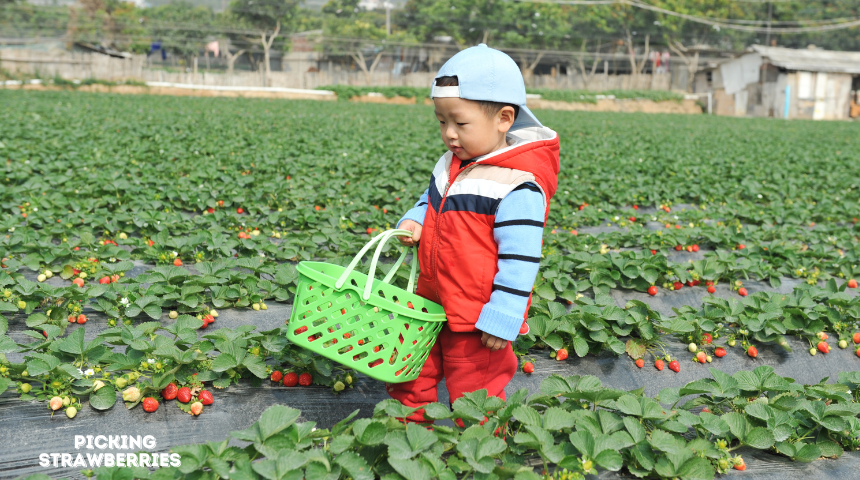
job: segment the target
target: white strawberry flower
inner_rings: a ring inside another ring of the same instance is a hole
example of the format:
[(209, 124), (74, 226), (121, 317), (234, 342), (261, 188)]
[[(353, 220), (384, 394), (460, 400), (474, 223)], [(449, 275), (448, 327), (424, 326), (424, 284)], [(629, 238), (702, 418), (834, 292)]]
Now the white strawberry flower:
[(8, 229), (9, 232), (13, 232), (15, 229), (15, 227), (12, 227)]
[(172, 251), (171, 254), (171, 255), (175, 257), (179, 254), (175, 251)]
[(120, 302), (123, 305), (128, 305), (130, 303), (128, 298), (127, 297), (123, 297)]
[(147, 360), (147, 362), (151, 364), (155, 363), (155, 359), (150, 358), (150, 359)]
[(38, 209), (39, 208), (35, 207), (33, 209), (34, 213), (36, 211), (38, 211)]
[(90, 368), (83, 372), (84, 375), (88, 377), (89, 376), (94, 375), (94, 370)]

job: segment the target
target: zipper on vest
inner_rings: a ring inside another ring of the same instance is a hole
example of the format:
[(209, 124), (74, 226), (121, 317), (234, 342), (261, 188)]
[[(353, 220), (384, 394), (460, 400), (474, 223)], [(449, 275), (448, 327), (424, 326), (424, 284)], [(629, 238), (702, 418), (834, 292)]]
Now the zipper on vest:
[[(473, 168), (477, 165), (473, 163), (459, 170), (454, 176), (452, 181), (446, 181), (445, 190), (439, 208), (437, 219), (437, 224), (436, 235), (434, 235), (433, 250), (434, 257), (433, 258), (434, 282), (436, 294), (436, 297), (441, 299), (439, 294), (438, 277), (438, 243), (440, 236), (440, 231), (438, 227), (441, 223), (444, 204), (447, 199), (448, 192), (453, 184), (460, 175), (466, 171)], [(448, 178), (450, 179), (450, 173)]]

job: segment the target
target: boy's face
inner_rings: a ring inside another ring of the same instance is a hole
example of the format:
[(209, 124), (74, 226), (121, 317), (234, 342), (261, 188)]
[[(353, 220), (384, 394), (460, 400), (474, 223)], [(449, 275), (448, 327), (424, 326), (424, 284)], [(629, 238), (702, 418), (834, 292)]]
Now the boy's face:
[(486, 154), (506, 146), (505, 135), (512, 125), (514, 120), (514, 108), (507, 106), (491, 117), (487, 115), (477, 102), (454, 97), (434, 98), (435, 113), (440, 123), (440, 131), (442, 139), (448, 149), (462, 161)]

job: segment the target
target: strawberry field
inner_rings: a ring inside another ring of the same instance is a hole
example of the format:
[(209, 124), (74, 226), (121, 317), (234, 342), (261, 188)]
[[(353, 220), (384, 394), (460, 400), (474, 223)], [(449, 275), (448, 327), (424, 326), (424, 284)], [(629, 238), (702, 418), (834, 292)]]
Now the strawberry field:
[[(5, 160), (0, 180), (0, 419), (13, 442), (0, 455), (0, 477), (24, 475), (177, 478), (504, 478), (712, 478), (747, 470), (758, 478), (809, 475), (849, 478), (860, 461), (854, 452), (860, 445), (860, 344), (859, 278), (860, 144), (856, 124), (628, 114), (538, 111), (537, 115), (561, 137), (561, 174), (544, 235), (543, 256), (529, 319), (530, 333), (514, 343), (524, 365), (507, 390), (507, 403), (478, 391), (447, 406), (445, 388), (427, 414), (439, 420), (432, 431), (396, 421), (411, 411), (387, 397), (384, 385), (287, 342), (285, 333), (302, 259), (344, 264), (375, 234), (393, 227), (426, 187), (432, 166), (444, 149), (431, 107), (318, 102), (175, 98), (0, 90), (0, 158)], [(183, 466), (153, 470), (65, 465), (38, 466), (40, 452), (75, 452), (73, 436), (120, 434), (156, 436), (157, 452), (180, 452)], [(399, 251), (390, 245), (385, 274)], [(407, 269), (399, 270), (395, 282), (406, 286)]]

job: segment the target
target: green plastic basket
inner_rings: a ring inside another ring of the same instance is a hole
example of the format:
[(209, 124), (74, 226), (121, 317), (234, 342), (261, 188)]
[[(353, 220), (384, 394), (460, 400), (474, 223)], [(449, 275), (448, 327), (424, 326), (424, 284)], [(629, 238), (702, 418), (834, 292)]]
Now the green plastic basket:
[[(391, 285), (390, 281), (404, 261), (409, 249), (405, 249), (383, 280), (374, 279), (378, 259), (385, 244), (396, 235), (412, 236), (409, 230), (389, 230), (379, 234), (366, 244), (347, 267), (320, 262), (300, 262), (297, 267), (299, 279), (288, 328), (288, 339), (294, 343), (378, 380), (390, 383), (401, 383), (417, 378), (442, 326), (446, 320), (446, 315), (441, 305), (412, 293), (417, 268), (417, 250), (412, 247), (413, 257), (407, 290)], [(377, 242), (377, 247), (371, 261), (369, 276), (354, 270), (365, 253)]]

